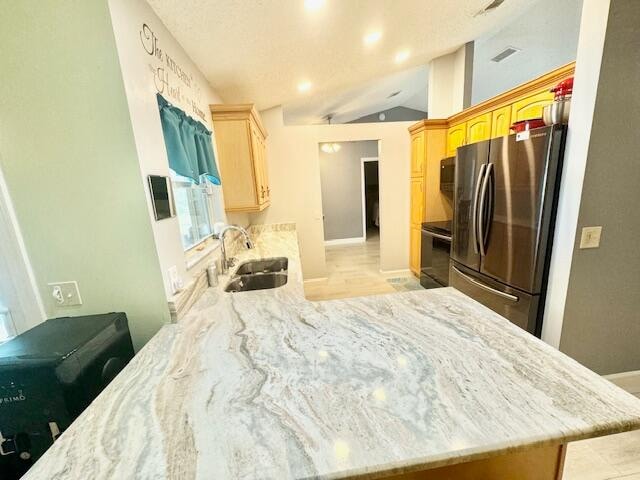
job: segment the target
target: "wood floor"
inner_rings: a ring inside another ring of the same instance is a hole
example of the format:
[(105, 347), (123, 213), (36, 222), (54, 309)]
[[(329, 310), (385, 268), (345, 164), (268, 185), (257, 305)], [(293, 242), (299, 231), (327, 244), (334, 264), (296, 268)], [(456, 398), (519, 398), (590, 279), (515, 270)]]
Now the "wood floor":
[[(380, 272), (380, 246), (379, 235), (373, 232), (368, 232), (367, 241), (363, 243), (346, 245), (327, 246), (325, 250), (327, 279), (306, 281), (304, 286), (306, 298), (314, 301), (335, 299), (389, 293), (399, 290), (387, 281), (391, 277), (397, 277), (398, 275), (386, 275)], [(406, 276), (411, 276), (407, 271)]]
[[(308, 300), (324, 300), (389, 293), (402, 290), (389, 281), (390, 276), (397, 277), (398, 275), (385, 275), (380, 272), (380, 248), (379, 237), (373, 235), (366, 243), (326, 247), (327, 279), (305, 282), (305, 293)], [(570, 443), (567, 448), (563, 480), (640, 480), (640, 430), (611, 436)], [(416, 282), (414, 278), (407, 274), (407, 281)], [(640, 392), (631, 392), (639, 396)]]

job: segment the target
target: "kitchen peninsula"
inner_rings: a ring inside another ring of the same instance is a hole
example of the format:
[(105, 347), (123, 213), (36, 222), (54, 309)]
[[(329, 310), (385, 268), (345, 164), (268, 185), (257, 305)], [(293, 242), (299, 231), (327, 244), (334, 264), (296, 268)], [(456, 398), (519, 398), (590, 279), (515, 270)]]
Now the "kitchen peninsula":
[(571, 441), (640, 428), (640, 401), (453, 288), (383, 295), (313, 303), (304, 299), (296, 235), (293, 225), (251, 228), (256, 249), (236, 252), (241, 259), (286, 256), (289, 260), (287, 284), (277, 289), (230, 294), (210, 287), (180, 323), (165, 326), (25, 476), (27, 480), (61, 479), (221, 479), (384, 478), (421, 479), (449, 478), (534, 479), (561, 478), (564, 445)]

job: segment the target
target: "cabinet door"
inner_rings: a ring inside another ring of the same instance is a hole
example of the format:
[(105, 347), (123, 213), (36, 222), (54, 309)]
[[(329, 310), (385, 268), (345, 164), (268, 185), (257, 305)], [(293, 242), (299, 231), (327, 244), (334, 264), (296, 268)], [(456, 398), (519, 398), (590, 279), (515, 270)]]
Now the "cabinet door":
[(466, 134), (466, 144), (474, 143), (490, 139), (492, 121), (492, 117), (491, 113), (486, 113), (473, 118), (473, 119), (467, 121)]
[(545, 90), (515, 102), (512, 105), (511, 122), (513, 122), (542, 117), (542, 113), (543, 107), (553, 102), (554, 94), (549, 91)]
[(421, 246), (421, 229), (412, 226), (410, 230), (410, 269), (415, 275), (419, 276), (420, 270)]
[(447, 156), (455, 156), (457, 148), (465, 144), (466, 136), (466, 122), (464, 122), (459, 124), (451, 126), (447, 132)]
[(424, 208), (424, 199), (423, 178), (411, 178), (411, 198), (410, 202), (411, 208), (410, 218), (412, 227), (420, 227), (423, 220)]
[(258, 197), (258, 204), (264, 204), (267, 200), (267, 188), (265, 184), (264, 159), (262, 140), (261, 135), (255, 126), (252, 125), (251, 132), (252, 149), (254, 169), (255, 173), (256, 189)]
[(510, 134), (511, 116), (511, 111), (512, 107), (510, 104), (509, 106), (503, 107), (492, 112), (491, 133), (491, 138), (495, 138), (504, 136)]
[(225, 207), (227, 211), (255, 211), (259, 205), (259, 192), (257, 188), (256, 172), (253, 160), (253, 146), (251, 125), (248, 120), (239, 120), (214, 121), (218, 158), (218, 164), (224, 184), (224, 194)]
[(411, 137), (411, 177), (420, 177), (424, 174), (426, 150), (425, 149), (425, 142), (426, 132), (423, 131), (416, 134)]

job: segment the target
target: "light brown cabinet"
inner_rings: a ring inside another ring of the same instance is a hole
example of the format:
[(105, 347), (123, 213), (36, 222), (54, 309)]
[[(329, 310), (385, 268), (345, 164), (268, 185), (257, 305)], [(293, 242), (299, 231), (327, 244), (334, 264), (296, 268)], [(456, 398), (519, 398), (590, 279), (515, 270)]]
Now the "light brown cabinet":
[[(440, 159), (444, 157), (445, 153), (447, 127), (446, 122), (425, 120), (418, 128), (411, 131), (411, 173), (410, 196), (410, 270), (419, 277), (421, 253), (421, 224), (425, 221), (436, 221), (452, 217), (445, 212), (449, 209), (442, 201), (439, 187)], [(432, 159), (428, 163), (427, 159)]]
[(411, 137), (411, 178), (424, 176), (425, 158), (425, 132), (423, 131)]
[(491, 134), (492, 114), (490, 112), (478, 116), (471, 119), (466, 122), (466, 132), (465, 143), (469, 144), (491, 139)]
[(214, 129), (214, 133), (219, 157), (218, 161), (224, 190), (225, 210), (233, 212), (249, 212), (260, 211), (270, 205), (270, 189), (268, 179), (268, 168), (266, 158), (266, 133), (258, 113), (252, 104), (240, 105), (210, 105)]
[(465, 144), (466, 142), (466, 138), (467, 122), (456, 124), (448, 128), (447, 135), (446, 147), (447, 151), (447, 156), (455, 156), (457, 148)]
[(410, 233), (410, 269), (415, 275), (419, 277), (420, 272), (421, 250), (421, 227), (414, 228), (416, 227), (411, 226)]
[(544, 90), (533, 95), (528, 96), (522, 99), (517, 101), (512, 104), (511, 119), (511, 123), (534, 118), (542, 118), (543, 107), (553, 102), (554, 98), (554, 94), (547, 89)]
[(511, 134), (510, 133), (511, 119), (511, 105), (497, 109), (492, 112), (491, 131), (491, 138), (495, 138)]

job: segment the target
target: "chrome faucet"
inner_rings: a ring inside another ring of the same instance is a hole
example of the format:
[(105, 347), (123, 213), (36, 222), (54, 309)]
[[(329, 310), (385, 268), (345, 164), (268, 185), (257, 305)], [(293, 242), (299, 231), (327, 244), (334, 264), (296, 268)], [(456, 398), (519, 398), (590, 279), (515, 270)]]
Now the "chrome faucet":
[(244, 228), (234, 225), (226, 225), (220, 230), (219, 237), (221, 244), (221, 252), (222, 256), (221, 263), (221, 273), (224, 274), (228, 272), (229, 268), (234, 267), (236, 259), (232, 257), (227, 258), (225, 243), (225, 237), (227, 232), (231, 230), (235, 230), (239, 232), (244, 238), (244, 243), (247, 249), (253, 249), (254, 245), (248, 233)]

